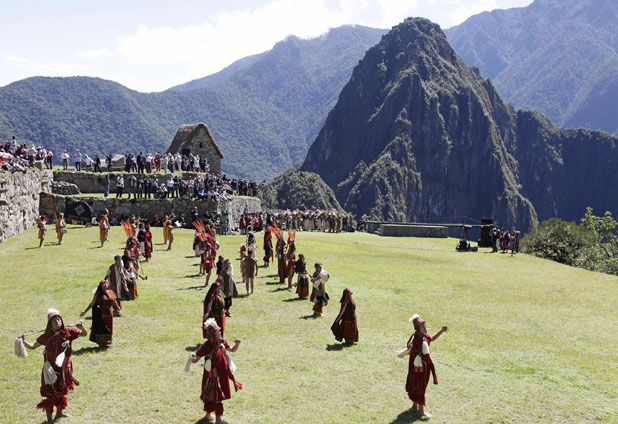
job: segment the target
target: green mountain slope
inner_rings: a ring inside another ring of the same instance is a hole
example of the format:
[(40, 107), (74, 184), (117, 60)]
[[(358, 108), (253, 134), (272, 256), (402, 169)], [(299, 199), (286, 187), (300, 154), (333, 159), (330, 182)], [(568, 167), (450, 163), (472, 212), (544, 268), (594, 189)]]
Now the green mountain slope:
[(528, 7), (482, 13), (472, 17), (460, 25), (445, 31), (453, 47), (469, 66), (478, 66), (483, 76), (491, 78), (505, 99), (517, 107), (540, 111), (561, 127), (582, 127), (601, 130), (618, 135), (618, 3), (612, 0), (537, 0)]
[(270, 51), (244, 59), (213, 76), (159, 93), (139, 93), (113, 82), (94, 78), (30, 78), (0, 88), (0, 137), (7, 138), (16, 134), (20, 140), (49, 146), (57, 153), (65, 148), (72, 150), (78, 148), (90, 154), (165, 150), (181, 124), (201, 121), (207, 123), (226, 156), (222, 165), (225, 173), (262, 180), (273, 177), (302, 159), (355, 65), (369, 47), (379, 41), (383, 30), (357, 26), (345, 26), (331, 30), (319, 38), (304, 40), (291, 36), (279, 43)]

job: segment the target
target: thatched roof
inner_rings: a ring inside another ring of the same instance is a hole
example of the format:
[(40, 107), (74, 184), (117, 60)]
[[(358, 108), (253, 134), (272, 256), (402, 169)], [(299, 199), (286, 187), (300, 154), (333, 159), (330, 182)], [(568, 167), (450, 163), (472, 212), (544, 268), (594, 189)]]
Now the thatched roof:
[(222, 159), (224, 158), (224, 155), (212, 136), (207, 125), (201, 122), (199, 123), (181, 125), (178, 129), (177, 132), (168, 149), (167, 148), (167, 152), (180, 152), (183, 145), (190, 141), (194, 136), (199, 129), (204, 129), (209, 139)]

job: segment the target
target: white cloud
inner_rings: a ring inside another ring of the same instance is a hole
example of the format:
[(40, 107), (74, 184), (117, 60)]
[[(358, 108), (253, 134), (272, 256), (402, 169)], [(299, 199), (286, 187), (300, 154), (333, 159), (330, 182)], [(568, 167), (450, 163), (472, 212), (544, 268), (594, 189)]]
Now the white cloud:
[(78, 63), (56, 62), (47, 62), (43, 63), (21, 56), (4, 55), (2, 59), (6, 66), (16, 67), (29, 72), (34, 75), (62, 76), (65, 75), (75, 75), (87, 70), (86, 66)]
[(112, 57), (114, 53), (112, 51), (110, 48), (102, 48), (100, 49), (92, 49), (80, 51), (78, 54), (80, 57), (92, 59), (101, 58)]
[(329, 28), (347, 24), (358, 24), (388, 28), (398, 23), (416, 7), (418, 0), (339, 0), (330, 4), (325, 0), (274, 0), (260, 7), (217, 14), (202, 24), (179, 27), (166, 26), (152, 27), (145, 24), (139, 25), (135, 33), (117, 38), (116, 51), (130, 63), (139, 65), (182, 66), (185, 71), (177, 82), (183, 82), (189, 79), (201, 77), (217, 71), (239, 58), (267, 50), (290, 33), (305, 39), (325, 33)]

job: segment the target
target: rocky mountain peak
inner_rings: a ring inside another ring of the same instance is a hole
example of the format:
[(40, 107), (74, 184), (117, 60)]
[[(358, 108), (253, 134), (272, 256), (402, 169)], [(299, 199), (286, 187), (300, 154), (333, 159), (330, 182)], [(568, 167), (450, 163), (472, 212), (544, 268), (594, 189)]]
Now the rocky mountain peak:
[[(333, 189), (339, 203), (347, 210), (359, 215), (366, 214), (374, 218), (401, 221), (433, 221), (460, 216), (492, 217), (504, 225), (529, 229), (539, 217), (533, 203), (537, 201), (544, 215), (559, 210), (582, 214), (586, 206), (603, 200), (586, 198), (589, 203), (575, 206), (564, 201), (564, 192), (556, 185), (557, 169), (580, 166), (575, 163), (566, 164), (567, 151), (582, 148), (576, 139), (584, 139), (590, 144), (591, 134), (564, 132), (539, 114), (518, 112), (504, 102), (490, 81), (481, 79), (478, 69), (468, 68), (453, 50), (439, 26), (425, 19), (411, 18), (396, 26), (368, 51), (356, 68), (310, 149), (300, 171), (315, 172)], [(616, 143), (599, 134), (600, 149), (616, 156), (610, 147)], [(552, 193), (544, 195), (539, 187), (549, 187)], [(599, 174), (591, 178), (605, 185)], [(607, 178), (616, 180), (608, 170)], [(545, 177), (546, 185), (538, 185)]]

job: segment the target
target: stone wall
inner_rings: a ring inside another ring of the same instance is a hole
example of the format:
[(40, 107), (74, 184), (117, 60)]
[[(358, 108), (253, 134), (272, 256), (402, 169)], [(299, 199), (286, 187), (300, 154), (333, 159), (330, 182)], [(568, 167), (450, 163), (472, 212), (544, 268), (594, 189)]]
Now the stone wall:
[[(1, 242), (34, 226), (39, 213), (39, 201), (41, 192), (51, 192), (51, 184), (53, 176), (51, 171), (45, 171), (31, 170), (25, 173), (0, 173), (0, 242)], [(53, 218), (53, 209), (49, 213)]]
[[(116, 218), (128, 217), (132, 215), (140, 215), (145, 218), (152, 219), (156, 213), (161, 217), (166, 213), (173, 213), (178, 217), (183, 216), (188, 220), (194, 207), (197, 207), (200, 213), (207, 211), (221, 213), (227, 212), (232, 227), (237, 226), (242, 213), (249, 212), (257, 212), (261, 210), (261, 202), (258, 198), (238, 197), (233, 197), (230, 201), (220, 202), (200, 200), (166, 199), (126, 199), (104, 198), (78, 198), (91, 205), (95, 215), (107, 209)], [(41, 194), (40, 205), (41, 211), (53, 214), (54, 208), (60, 211), (64, 209), (66, 196), (50, 194)]]
[(448, 238), (448, 228), (444, 226), (415, 225), (395, 224), (381, 224), (379, 230), (379, 236), (409, 237), (443, 238)]

